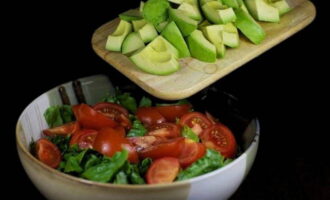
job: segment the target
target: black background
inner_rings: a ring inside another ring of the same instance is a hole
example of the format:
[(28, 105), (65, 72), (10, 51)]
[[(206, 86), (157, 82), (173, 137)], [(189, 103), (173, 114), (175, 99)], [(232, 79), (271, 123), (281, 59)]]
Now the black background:
[[(261, 123), (261, 139), (258, 154), (254, 165), (249, 175), (231, 199), (330, 199), (330, 170), (328, 142), (325, 136), (330, 133), (326, 127), (328, 116), (326, 95), (329, 91), (326, 69), (329, 65), (325, 61), (328, 56), (327, 25), (324, 19), (329, 18), (323, 11), (324, 7), (318, 2), (314, 1), (318, 11), (317, 17), (311, 25), (295, 35), (212, 85), (221, 88), (234, 94), (252, 106)], [(5, 163), (3, 174), (6, 178), (6, 191), (12, 191), (18, 187), (27, 191), (23, 197), (31, 199), (44, 199), (28, 179), (17, 157), (14, 134), (16, 120), (23, 109), (35, 98), (42, 93), (57, 85), (77, 78), (101, 73), (109, 75), (114, 84), (121, 85), (130, 84), (130, 81), (103, 61), (93, 52), (90, 42), (93, 31), (104, 23), (116, 17), (120, 12), (140, 5), (138, 0), (132, 1), (96, 1), (85, 3), (80, 2), (72, 3), (29, 3), (13, 5), (11, 14), (7, 14), (3, 19), (11, 18), (4, 32), (12, 36), (2, 38), (11, 44), (4, 57), (11, 59), (1, 68), (7, 73), (1, 73), (10, 79), (2, 81), (4, 107), (9, 111), (3, 111), (5, 131), (2, 135), (6, 136), (2, 143), (9, 145), (5, 150), (5, 156), (1, 163)], [(11, 192), (11, 196), (20, 195), (19, 192)]]

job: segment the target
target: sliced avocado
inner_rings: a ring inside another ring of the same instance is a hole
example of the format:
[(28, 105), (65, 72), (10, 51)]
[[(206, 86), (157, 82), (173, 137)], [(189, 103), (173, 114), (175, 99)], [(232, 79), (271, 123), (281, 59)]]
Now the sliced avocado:
[(220, 42), (221, 43), (217, 43), (213, 45), (217, 48), (216, 49), (217, 58), (224, 58), (225, 56), (226, 51), (226, 47), (225, 47), (224, 43)]
[(215, 46), (217, 58), (223, 58), (225, 54), (226, 49), (223, 42), (222, 34), (224, 31), (224, 25), (209, 25), (202, 28), (204, 34), (209, 41)]
[(159, 33), (163, 31), (163, 30), (169, 22), (167, 21), (165, 21), (161, 23), (156, 26), (156, 29)]
[(168, 0), (169, 2), (177, 4), (181, 4), (184, 0)]
[(222, 0), (222, 3), (227, 6), (230, 7), (235, 8), (239, 8), (241, 4), (241, 2), (237, 0)]
[(235, 48), (239, 46), (239, 34), (237, 29), (232, 23), (228, 23), (224, 25), (223, 24), (223, 29), (222, 36), (224, 45), (229, 46), (227, 47)]
[(202, 6), (208, 2), (215, 1), (219, 2), (222, 6), (222, 4), (221, 1), (213, 0), (199, 0), (200, 7), (201, 6)]
[(171, 44), (166, 41), (162, 36), (159, 36), (144, 48), (137, 52), (133, 54), (130, 58), (134, 64), (135, 63), (138, 68), (148, 73), (156, 75), (167, 75), (177, 71), (180, 67), (179, 63), (176, 57), (172, 52), (174, 48), (172, 45), (171, 49), (168, 49)]
[(123, 42), (122, 47), (122, 53), (125, 54), (129, 54), (145, 46), (143, 41), (140, 36), (137, 32), (132, 32), (130, 33), (129, 33)]
[(187, 36), (195, 30), (197, 29), (198, 22), (192, 19), (185, 15), (184, 11), (179, 10), (175, 9), (169, 8), (169, 16), (171, 20), (175, 21), (176, 25), (177, 25), (181, 32), (184, 37)]
[(126, 21), (129, 21), (142, 19), (142, 16), (139, 10), (133, 9), (129, 9), (131, 10), (128, 10), (120, 14), (119, 13), (119, 18)]
[(147, 22), (145, 19), (141, 19), (139, 20), (133, 20), (132, 23), (134, 32), (135, 31), (137, 31), (143, 27)]
[(197, 21), (201, 21), (202, 20), (202, 16), (199, 10), (198, 5), (191, 4), (189, 3), (183, 2), (178, 8), (178, 10), (181, 10), (185, 12), (187, 16)]
[(158, 34), (155, 28), (152, 24), (148, 23), (143, 26), (143, 27), (138, 30), (138, 34), (139, 33), (141, 37), (145, 44), (146, 43), (147, 43), (151, 41), (155, 38), (156, 38)]
[(161, 33), (161, 35), (173, 45), (179, 52), (179, 58), (188, 57), (190, 56), (190, 53), (187, 45), (179, 29), (175, 23), (174, 20), (167, 25)]
[(271, 3), (272, 6), (278, 9), (280, 16), (284, 15), (285, 14), (291, 10), (291, 8), (287, 2), (286, 0), (281, 0)]
[(216, 1), (211, 1), (206, 3), (202, 6), (202, 10), (206, 18), (210, 21), (216, 24), (222, 24), (235, 21), (236, 20), (236, 16), (233, 10), (233, 8), (224, 7), (220, 2)]
[(143, 11), (144, 6), (144, 2), (142, 1), (140, 1), (140, 3), (139, 10), (141, 14)]
[(132, 30), (132, 25), (128, 22), (124, 20), (120, 20), (119, 24), (114, 32), (108, 36), (105, 48), (110, 51), (121, 51), (121, 47), (123, 42), (125, 38)]
[(260, 21), (271, 22), (279, 22), (280, 18), (279, 11), (274, 7), (266, 0), (246, 0), (245, 2), (248, 9), (252, 16), (256, 19)]
[(179, 51), (169, 42), (163, 37), (162, 36), (158, 36), (153, 42), (151, 42), (150, 46), (155, 50), (159, 52), (163, 51), (167, 51), (171, 53), (175, 58), (178, 58), (179, 56)]
[(215, 46), (211, 43), (204, 37), (202, 32), (200, 30), (196, 30), (192, 32), (187, 38), (189, 49), (192, 56), (193, 57), (199, 60), (207, 62), (215, 62), (216, 60), (216, 50)]
[(211, 23), (207, 20), (205, 20), (201, 22), (198, 26), (199, 29), (201, 29), (205, 26), (211, 25), (209, 24)]
[(264, 39), (266, 35), (265, 31), (263, 29), (253, 18), (253, 17), (242, 9), (240, 8), (241, 9), (236, 9), (234, 10), (237, 17), (236, 21), (235, 22), (235, 26), (251, 41), (255, 44), (260, 44)]
[(143, 12), (142, 11), (143, 16), (146, 20), (154, 25), (157, 25), (162, 22), (167, 20), (168, 16), (168, 9), (170, 6), (169, 2), (166, 0), (148, 0), (148, 1), (144, 3)]
[(230, 22), (234, 22), (236, 20), (236, 16), (234, 12), (233, 8), (229, 7), (231, 8), (228, 8), (222, 9), (218, 11), (221, 22), (221, 23), (225, 24)]
[(248, 9), (247, 9), (243, 0), (237, 0), (240, 6), (239, 8), (243, 9), (246, 13), (249, 13)]

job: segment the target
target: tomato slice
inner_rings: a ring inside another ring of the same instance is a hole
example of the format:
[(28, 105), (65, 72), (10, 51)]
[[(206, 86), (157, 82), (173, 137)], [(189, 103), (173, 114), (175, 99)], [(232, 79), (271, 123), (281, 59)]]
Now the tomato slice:
[(202, 143), (208, 148), (210, 148), (216, 150), (221, 153), (224, 157), (229, 158), (231, 158), (235, 156), (237, 148), (237, 144), (234, 136), (230, 129), (225, 126), (225, 125), (218, 123), (206, 129), (201, 136)]
[(120, 105), (114, 103), (104, 102), (102, 103), (94, 104), (93, 109), (105, 115), (127, 129), (130, 129), (132, 125), (129, 119), (129, 113), (125, 108)]
[(72, 134), (76, 132), (80, 129), (79, 123), (77, 122), (72, 122), (65, 124), (61, 126), (56, 127), (43, 130), (43, 133), (47, 136), (64, 135), (68, 135)]
[(181, 117), (185, 114), (189, 112), (191, 108), (191, 105), (189, 104), (184, 104), (180, 105), (175, 105), (161, 106), (157, 106), (156, 108), (162, 116), (164, 116), (167, 121), (171, 122), (175, 122), (176, 118), (180, 118)]
[(106, 128), (102, 129), (101, 129), (95, 139), (94, 144), (94, 149), (104, 155), (111, 157), (117, 152), (122, 150), (123, 148), (127, 149), (129, 153), (128, 160), (131, 162), (137, 163), (138, 161), (138, 157), (137, 153), (134, 148), (130, 143), (127, 138), (123, 137), (122, 132), (120, 129)]
[(75, 133), (70, 140), (70, 145), (78, 144), (79, 148), (84, 149), (89, 148), (93, 148), (93, 145), (96, 137), (98, 133), (96, 130), (88, 129), (84, 129)]
[(186, 138), (185, 141), (184, 146), (179, 157), (179, 161), (181, 166), (184, 168), (188, 167), (190, 165), (194, 162), (203, 157), (206, 151), (206, 147), (203, 144), (195, 142), (192, 140)]
[(204, 130), (208, 128), (212, 125), (212, 123), (204, 114), (197, 112), (190, 112), (181, 117), (179, 124), (182, 126), (187, 126), (191, 128), (197, 135), (200, 135), (203, 131)]
[(137, 111), (136, 113), (137, 117), (144, 125), (148, 126), (165, 122), (166, 120), (159, 112), (155, 107), (140, 107)]
[(177, 175), (179, 172), (180, 166), (179, 161), (177, 158), (169, 157), (164, 157), (154, 161), (151, 165), (146, 174), (147, 184), (151, 184), (172, 183), (175, 179)]
[(151, 126), (147, 129), (150, 131), (146, 134), (149, 135), (165, 138), (169, 139), (179, 137), (181, 136), (181, 128), (179, 125), (172, 123), (159, 123), (161, 124), (156, 124)]
[(164, 138), (160, 137), (158, 137), (150, 135), (146, 135), (146, 136), (133, 137), (129, 137), (127, 138), (130, 142), (135, 148), (136, 151), (138, 152), (144, 149), (151, 147), (153, 145), (158, 144), (164, 141)]
[(139, 152), (139, 156), (143, 158), (150, 157), (148, 158), (156, 159), (164, 157), (179, 157), (181, 150), (183, 147), (184, 143), (184, 139), (183, 137), (179, 137), (179, 138), (172, 139), (164, 141), (158, 144), (153, 145), (148, 148), (146, 148)]
[(36, 156), (40, 161), (49, 166), (53, 168), (57, 168), (59, 165), (61, 161), (61, 153), (57, 146), (47, 139), (43, 138), (41, 139), (39, 139), (36, 143)]
[(73, 111), (77, 120), (80, 124), (82, 126), (85, 128), (98, 130), (105, 127), (113, 127), (117, 126), (117, 123), (113, 120), (102, 114), (96, 111), (92, 108), (86, 104), (81, 104), (79, 105), (73, 106)]

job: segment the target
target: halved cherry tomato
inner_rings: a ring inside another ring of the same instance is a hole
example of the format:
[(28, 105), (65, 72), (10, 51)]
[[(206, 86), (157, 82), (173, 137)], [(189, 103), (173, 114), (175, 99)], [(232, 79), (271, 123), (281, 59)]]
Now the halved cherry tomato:
[(143, 158), (150, 157), (148, 158), (156, 159), (164, 157), (179, 157), (180, 154), (184, 144), (184, 139), (183, 137), (179, 137), (179, 138), (172, 139), (164, 141), (161, 143), (153, 145), (150, 147), (146, 148), (139, 152), (139, 156)]
[(164, 141), (165, 139), (166, 138), (159, 137), (148, 135), (144, 136), (134, 137), (129, 137), (127, 138), (135, 149), (138, 152), (146, 148), (148, 148), (152, 146), (153, 145), (158, 144)]
[(189, 104), (183, 104), (181, 105), (175, 105), (161, 106), (157, 106), (156, 108), (160, 113), (163, 117), (164, 116), (167, 121), (171, 122), (175, 122), (176, 118), (180, 118), (181, 117), (185, 114), (189, 112), (191, 108), (191, 105)]
[(191, 128), (197, 135), (200, 135), (203, 131), (205, 129), (209, 128), (212, 124), (212, 123), (204, 114), (197, 112), (190, 112), (181, 117), (179, 124), (182, 126), (187, 126)]
[(185, 141), (184, 146), (179, 157), (179, 161), (181, 166), (184, 168), (188, 167), (190, 165), (194, 162), (198, 160), (199, 158), (203, 157), (206, 151), (206, 147), (203, 144), (195, 142), (192, 140), (186, 138)]
[(201, 136), (202, 143), (208, 148), (210, 148), (216, 150), (221, 153), (224, 157), (229, 158), (231, 158), (235, 156), (237, 148), (237, 144), (234, 136), (230, 129), (225, 126), (225, 125), (218, 123), (206, 129)]
[(135, 150), (131, 145), (127, 138), (123, 137), (122, 132), (120, 129), (106, 128), (100, 130), (94, 142), (94, 149), (102, 154), (103, 154), (110, 157), (114, 155), (116, 152), (121, 151), (124, 147), (129, 153), (128, 160), (131, 162), (137, 163), (138, 161), (138, 156)]
[(129, 119), (129, 114), (127, 110), (123, 107), (120, 105), (113, 103), (104, 102), (102, 103), (94, 104), (93, 109), (105, 115), (127, 129), (130, 129), (132, 125)]
[(144, 125), (148, 126), (165, 122), (166, 120), (159, 112), (156, 108), (152, 107), (140, 107), (137, 111), (136, 113), (137, 117)]
[(179, 125), (172, 123), (159, 123), (161, 124), (156, 124), (151, 126), (147, 129), (150, 131), (146, 134), (149, 135), (166, 138), (169, 139), (173, 138), (180, 137), (181, 133), (181, 128)]
[(154, 184), (169, 183), (173, 182), (177, 175), (179, 171), (180, 167), (179, 161), (177, 158), (169, 157), (165, 157), (158, 159), (153, 162), (148, 170), (146, 175), (147, 183), (150, 184)]
[(76, 132), (80, 129), (79, 123), (77, 122), (72, 122), (56, 127), (43, 130), (43, 132), (46, 136), (63, 135), (68, 135), (72, 134)]
[(59, 165), (61, 161), (61, 153), (56, 145), (54, 144), (50, 141), (48, 139), (42, 138), (43, 139), (39, 139), (36, 143), (36, 156), (40, 161), (49, 166), (53, 168), (57, 168)]
[(79, 148), (84, 149), (89, 148), (93, 148), (93, 145), (96, 137), (98, 133), (96, 130), (88, 129), (84, 129), (75, 133), (70, 140), (70, 145), (78, 144)]
[(105, 127), (113, 127), (117, 126), (117, 123), (113, 120), (102, 114), (96, 111), (92, 108), (86, 104), (81, 104), (79, 105), (73, 106), (73, 111), (77, 120), (80, 124), (82, 126), (85, 128), (90, 129), (94, 129), (98, 130)]

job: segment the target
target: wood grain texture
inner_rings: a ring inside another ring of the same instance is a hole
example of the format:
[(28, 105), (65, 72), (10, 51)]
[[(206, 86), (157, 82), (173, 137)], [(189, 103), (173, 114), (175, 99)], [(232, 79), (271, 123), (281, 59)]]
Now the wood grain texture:
[(92, 39), (92, 46), (94, 50), (99, 56), (150, 94), (162, 99), (171, 100), (176, 100), (188, 97), (203, 89), (246, 63), (291, 36), (305, 27), (312, 22), (316, 14), (315, 6), (310, 1), (306, 1), (297, 6), (291, 11), (282, 17), (280, 23), (260, 23), (265, 30), (267, 35), (265, 40), (260, 45), (255, 45), (245, 39), (245, 37), (240, 37), (240, 47), (233, 49), (228, 49), (224, 59), (220, 59), (215, 63), (205, 63), (192, 58), (180, 59), (181, 69), (172, 75), (162, 76), (151, 75), (139, 70), (126, 56), (120, 53), (105, 51), (105, 45), (107, 36), (113, 32), (120, 20), (117, 18), (103, 25), (94, 32)]

